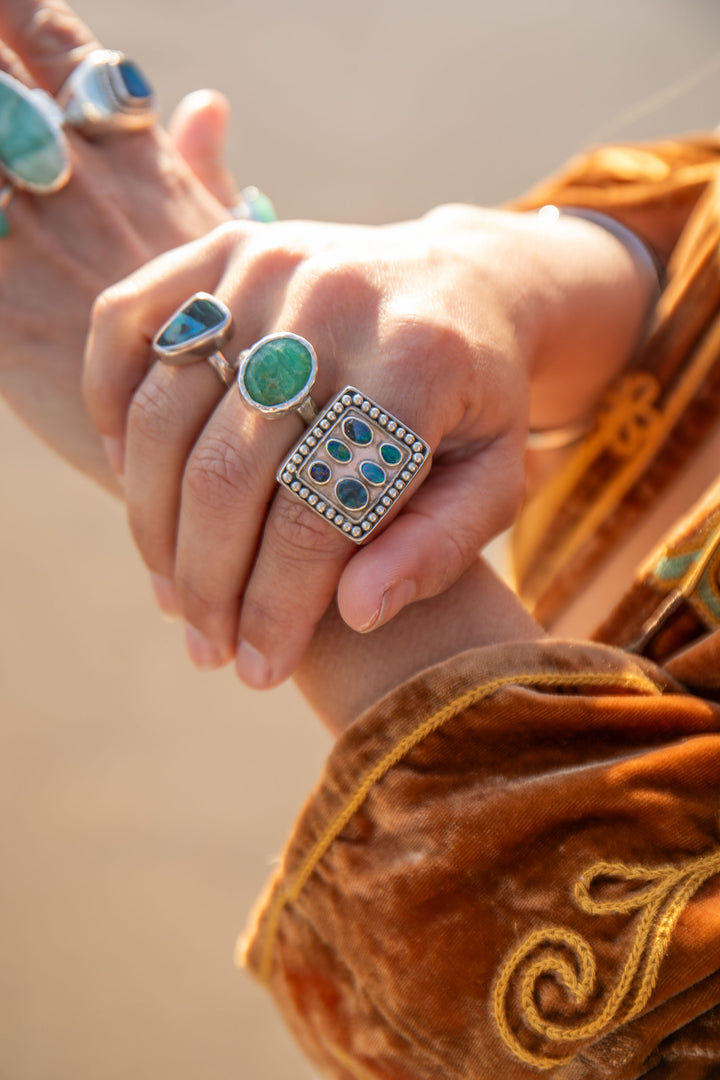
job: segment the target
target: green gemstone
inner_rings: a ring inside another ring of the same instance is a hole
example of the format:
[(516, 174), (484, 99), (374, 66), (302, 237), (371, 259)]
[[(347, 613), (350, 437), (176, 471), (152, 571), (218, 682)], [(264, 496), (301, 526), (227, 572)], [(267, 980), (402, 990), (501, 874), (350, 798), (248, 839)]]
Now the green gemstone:
[(402, 455), (399, 449), (395, 446), (385, 442), (380, 448), (380, 453), (385, 463), (392, 466), (397, 465), (401, 461)]
[(17, 182), (51, 188), (66, 169), (66, 158), (60, 133), (39, 107), (21, 95), (10, 85), (3, 81), (0, 85), (0, 162)]
[(261, 343), (249, 358), (243, 374), (244, 385), (250, 398), (259, 405), (266, 407), (282, 405), (298, 397), (311, 381), (313, 372), (312, 356), (307, 346), (294, 338), (287, 336), (280, 336)]
[(254, 186), (245, 189), (240, 193), (244, 201), (248, 217), (252, 220), (260, 222), (271, 223), (278, 220), (276, 211), (270, 198)]
[(0, 209), (0, 239), (4, 238), (8, 235), (10, 231), (10, 227), (8, 218), (4, 210)]

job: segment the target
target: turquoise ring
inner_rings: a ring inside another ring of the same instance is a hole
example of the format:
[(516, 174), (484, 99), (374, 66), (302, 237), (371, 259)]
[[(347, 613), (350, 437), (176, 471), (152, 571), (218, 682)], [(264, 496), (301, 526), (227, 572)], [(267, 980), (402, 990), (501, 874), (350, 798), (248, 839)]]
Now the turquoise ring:
[(50, 96), (40, 89), (30, 89), (12, 76), (0, 71), (0, 171), (14, 188), (38, 195), (50, 194), (59, 190), (68, 182), (72, 172), (69, 146), (62, 129), (62, 113)]
[(85, 56), (66, 81), (58, 95), (58, 104), (64, 112), (64, 123), (88, 135), (138, 131), (153, 125), (156, 119), (153, 88), (137, 65), (119, 51), (97, 49)]
[(170, 366), (182, 366), (206, 359), (226, 387), (230, 386), (235, 378), (237, 363), (227, 359), (219, 350), (231, 337), (233, 330), (232, 316), (227, 306), (211, 294), (200, 291), (188, 299), (163, 325), (154, 337), (152, 344), (153, 353), (163, 363)]
[(282, 332), (265, 336), (251, 347), (240, 354), (237, 375), (237, 385), (243, 401), (252, 409), (268, 417), (283, 416), (295, 410), (307, 425), (313, 423), (318, 411), (310, 395), (317, 373), (317, 357), (311, 344), (304, 337), (288, 332)]

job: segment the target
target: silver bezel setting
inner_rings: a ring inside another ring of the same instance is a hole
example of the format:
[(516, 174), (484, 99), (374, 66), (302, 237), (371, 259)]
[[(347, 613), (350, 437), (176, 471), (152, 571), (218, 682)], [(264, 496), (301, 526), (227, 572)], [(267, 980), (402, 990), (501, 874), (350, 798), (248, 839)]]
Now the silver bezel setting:
[[(206, 359), (219, 350), (231, 337), (233, 330), (232, 314), (225, 304), (209, 293), (201, 291), (196, 293), (182, 304), (165, 322), (153, 339), (152, 348), (156, 357), (164, 363), (171, 366), (182, 366)], [(216, 326), (211, 328), (193, 338), (170, 345), (160, 345), (159, 341), (170, 325), (192, 304), (199, 300), (208, 301), (223, 314), (223, 321)]]
[(60, 171), (54, 180), (47, 184), (40, 184), (23, 178), (4, 162), (0, 160), (0, 172), (10, 180), (15, 188), (37, 195), (48, 195), (60, 190), (66, 185), (72, 174), (72, 164), (67, 139), (62, 130), (62, 113), (53, 98), (40, 88), (29, 88), (7, 73), (0, 71), (0, 81), (35, 110), (45, 121), (55, 140), (56, 145), (61, 151), (62, 163)]
[[(317, 376), (318, 364), (316, 353), (311, 343), (301, 336), (290, 332), (279, 332), (264, 336), (249, 349), (242, 352), (237, 372), (237, 386), (243, 400), (251, 409), (268, 417), (280, 417), (297, 410), (309, 399)], [(275, 405), (263, 405), (251, 397), (245, 385), (244, 377), (248, 366), (254, 355), (268, 342), (280, 339), (292, 339), (303, 345), (310, 354), (311, 362), (310, 373), (303, 388), (293, 397)]]
[[(313, 425), (293, 448), (279, 468), (276, 479), (280, 485), (356, 543), (361, 544), (372, 538), (376, 531), (396, 514), (399, 502), (420, 477), (430, 460), (430, 450), (427, 443), (398, 419), (355, 387), (347, 386), (318, 414)], [(347, 444), (349, 440), (343, 429), (344, 422), (351, 417), (363, 421), (372, 430), (372, 441), (366, 444), (351, 443), (351, 460), (341, 463), (329, 455), (327, 445), (330, 440), (338, 439)], [(368, 502), (360, 509), (354, 510), (341, 503), (336, 496), (336, 484), (346, 476), (361, 481), (368, 494)], [(374, 458), (387, 475), (382, 485), (373, 485), (361, 475), (360, 464)], [(322, 484), (312, 481), (309, 468), (318, 460), (330, 465), (332, 475)], [(379, 449), (382, 444), (390, 444), (400, 449), (401, 459), (397, 465), (390, 465), (379, 457)]]
[(100, 49), (92, 52), (83, 59), (65, 82), (58, 95), (58, 103), (63, 111), (66, 124), (91, 135), (119, 131), (138, 131), (151, 126), (156, 120), (153, 95), (138, 97), (128, 94), (119, 69), (120, 64), (127, 60), (125, 54), (117, 51)]

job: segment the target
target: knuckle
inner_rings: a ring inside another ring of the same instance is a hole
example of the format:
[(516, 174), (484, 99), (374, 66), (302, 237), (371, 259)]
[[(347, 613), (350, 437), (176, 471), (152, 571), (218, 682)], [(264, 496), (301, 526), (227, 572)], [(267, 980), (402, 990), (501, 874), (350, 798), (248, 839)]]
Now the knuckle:
[(296, 566), (298, 562), (320, 562), (337, 556), (343, 545), (335, 530), (317, 513), (303, 503), (281, 492), (275, 501), (273, 513), (276, 542), (276, 557), (286, 564)]
[(34, 10), (23, 26), (23, 36), (32, 48), (35, 61), (44, 64), (52, 64), (72, 54), (74, 58), (81, 59), (83, 54), (89, 52), (92, 47), (89, 43), (80, 48), (79, 36), (83, 28), (77, 17), (61, 0), (46, 0), (38, 9)]
[(157, 442), (164, 441), (173, 436), (176, 430), (174, 402), (168, 387), (157, 381), (150, 375), (141, 384), (133, 396), (128, 412), (128, 432), (134, 437), (138, 437), (144, 441)]
[(350, 257), (332, 252), (322, 252), (310, 258), (299, 268), (294, 285), (292, 299), (297, 308), (302, 311), (303, 318), (321, 321), (331, 314), (334, 322), (338, 322), (358, 311), (365, 313), (377, 306), (380, 287), (376, 281), (373, 268), (363, 257)]
[(207, 434), (197, 445), (187, 464), (183, 485), (194, 503), (216, 513), (236, 506), (239, 495), (257, 486), (251, 465), (229, 439), (216, 435)]

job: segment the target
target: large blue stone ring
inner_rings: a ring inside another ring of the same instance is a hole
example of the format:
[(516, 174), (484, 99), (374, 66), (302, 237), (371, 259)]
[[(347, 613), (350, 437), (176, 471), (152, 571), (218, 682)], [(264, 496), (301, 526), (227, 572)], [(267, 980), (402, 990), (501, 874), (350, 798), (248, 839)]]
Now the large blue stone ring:
[(0, 71), (0, 174), (10, 182), (3, 187), (2, 216), (14, 188), (38, 195), (53, 194), (65, 185), (72, 174), (69, 145), (62, 129), (62, 115), (53, 99), (42, 90), (29, 88), (10, 75)]
[(63, 111), (65, 123), (87, 135), (137, 131), (152, 126), (156, 119), (153, 89), (136, 64), (126, 58), (122, 52), (101, 49), (92, 51), (78, 65), (62, 87), (57, 98), (58, 104)]

